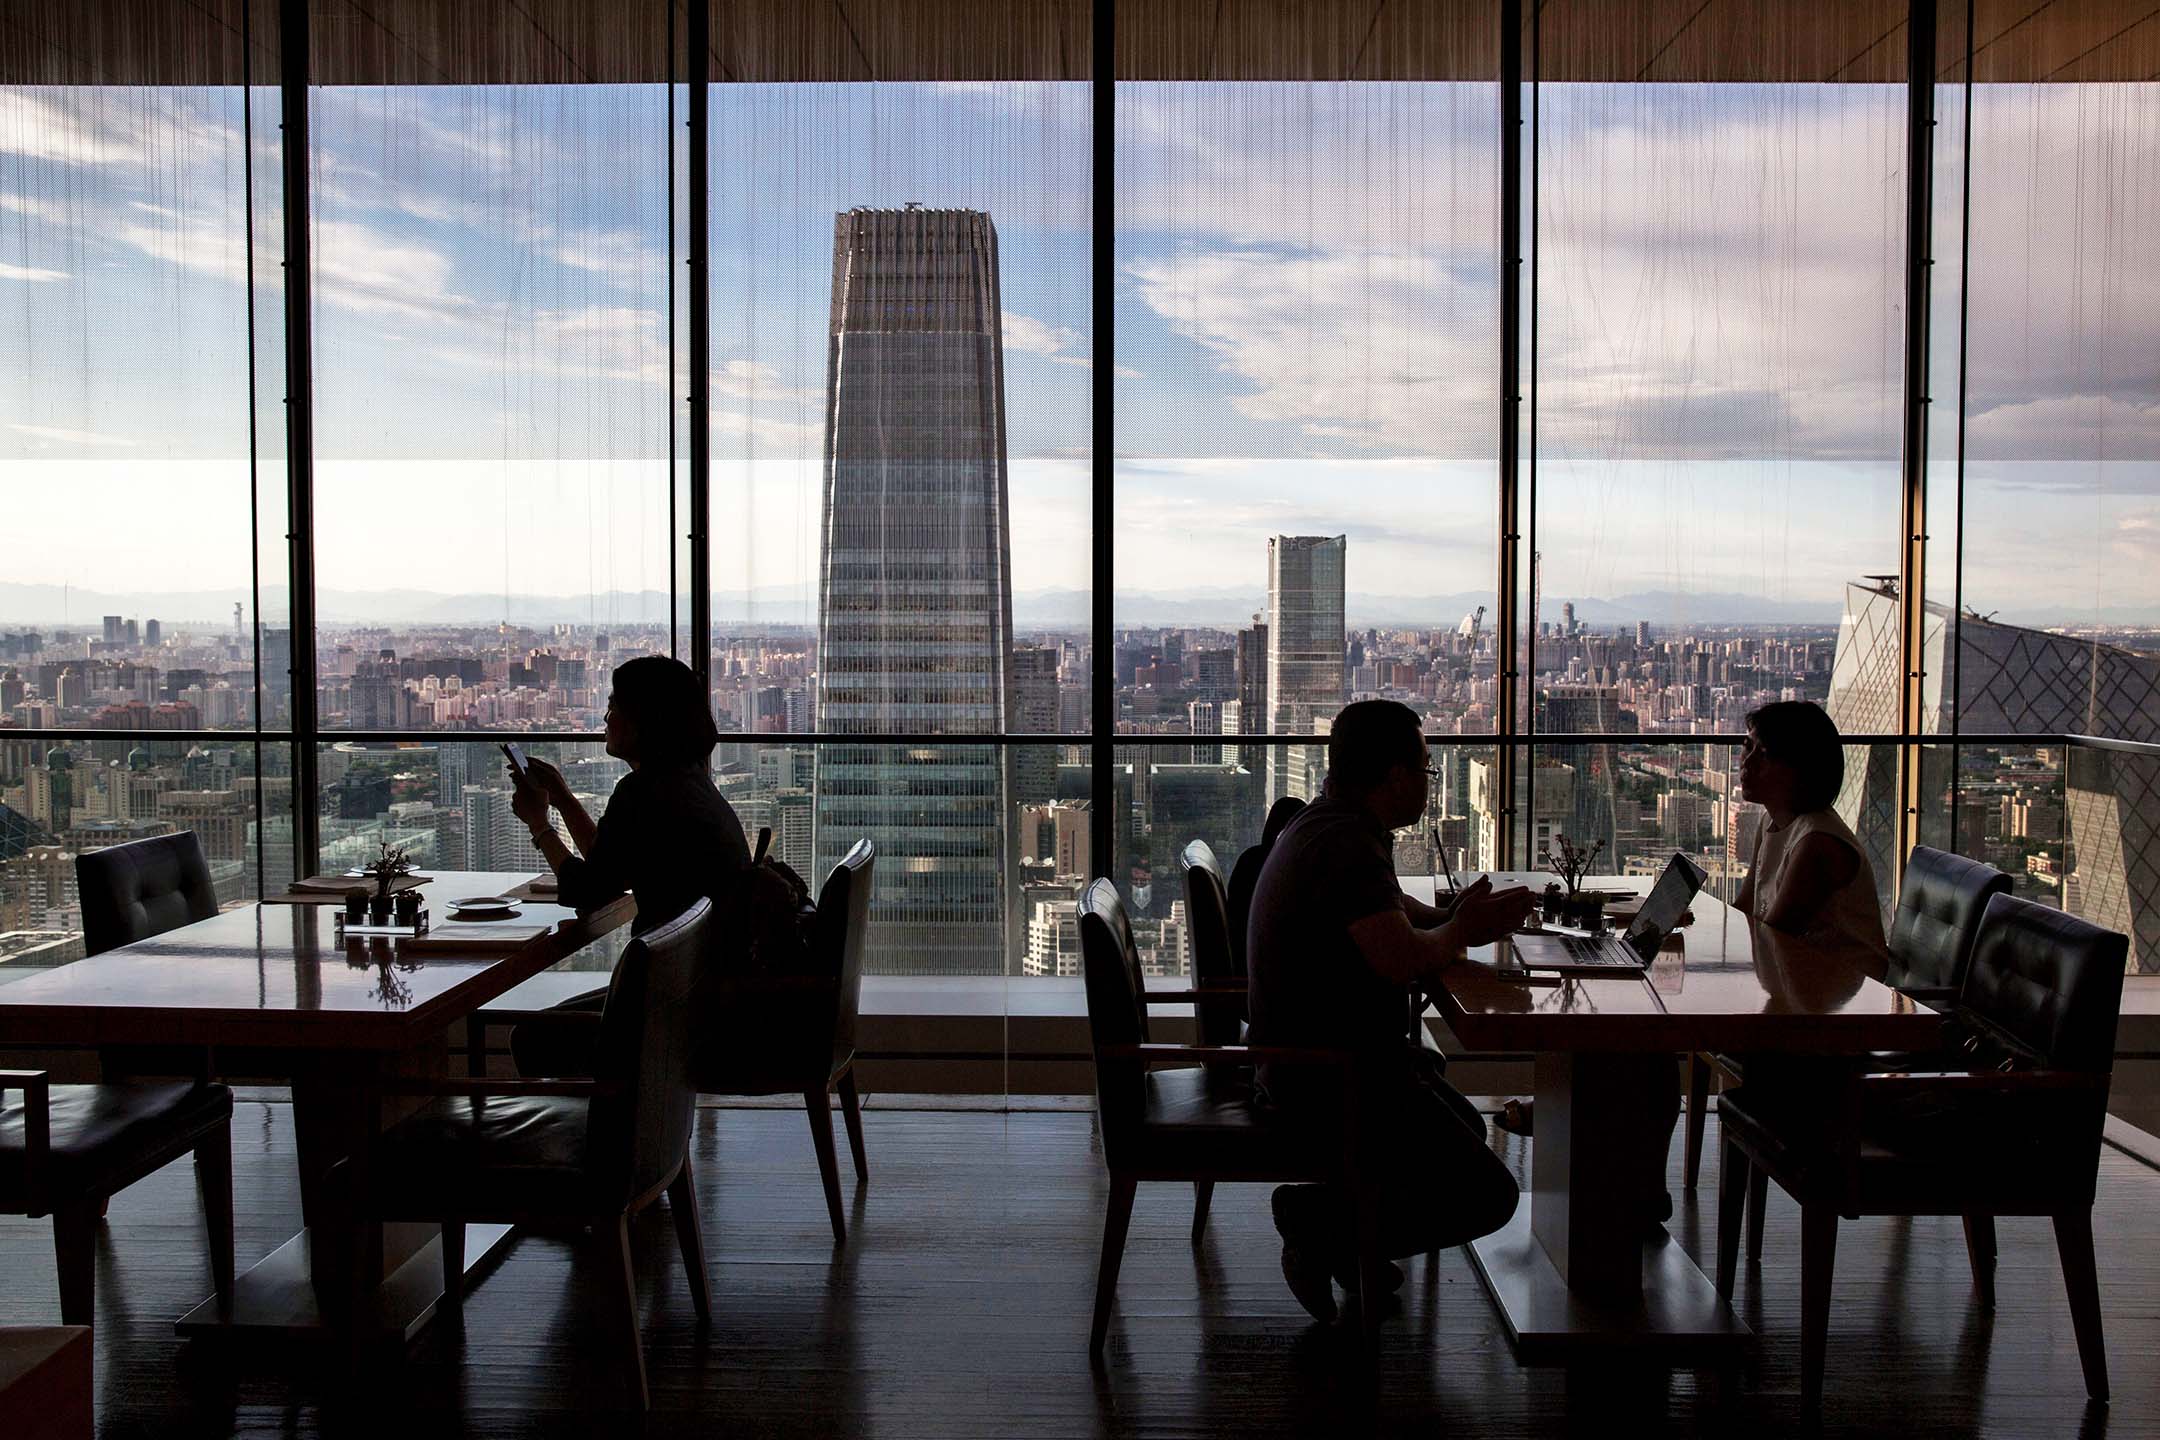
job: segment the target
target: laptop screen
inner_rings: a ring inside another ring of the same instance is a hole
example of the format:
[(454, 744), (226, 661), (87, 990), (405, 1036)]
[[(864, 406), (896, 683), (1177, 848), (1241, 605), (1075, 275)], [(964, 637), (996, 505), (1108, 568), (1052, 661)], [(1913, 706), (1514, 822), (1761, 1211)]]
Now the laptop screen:
[(1682, 853), (1675, 852), (1623, 938), (1647, 962), (1655, 956), (1667, 935), (1677, 928), (1694, 897), (1707, 880), (1707, 873)]

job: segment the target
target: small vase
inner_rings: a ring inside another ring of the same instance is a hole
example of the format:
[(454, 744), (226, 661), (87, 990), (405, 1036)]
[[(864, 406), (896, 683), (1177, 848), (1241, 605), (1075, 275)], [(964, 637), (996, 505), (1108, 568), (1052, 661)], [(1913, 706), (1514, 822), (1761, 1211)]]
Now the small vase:
[(413, 925), (417, 923), (420, 906), (420, 896), (417, 890), (407, 890), (394, 897), (395, 911), (398, 925)]
[(381, 925), (390, 923), (393, 912), (393, 901), (389, 895), (374, 895), (368, 899), (368, 915), (370, 924)]

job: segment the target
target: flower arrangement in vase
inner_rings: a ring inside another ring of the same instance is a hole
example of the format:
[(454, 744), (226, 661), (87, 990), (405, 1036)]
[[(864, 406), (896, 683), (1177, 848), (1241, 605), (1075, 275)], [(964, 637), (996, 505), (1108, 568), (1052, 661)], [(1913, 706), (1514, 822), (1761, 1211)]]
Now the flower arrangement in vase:
[(383, 842), (375, 859), (362, 868), (362, 874), (374, 881), (376, 889), (369, 902), (370, 921), (377, 924), (388, 923), (392, 913), (392, 886), (401, 878), (415, 873), (416, 867), (405, 849), (392, 847), (388, 842)]
[(1582, 882), (1604, 847), (1604, 841), (1593, 842), (1586, 850), (1563, 833), (1555, 835), (1546, 865), (1566, 884), (1566, 893), (1559, 906), (1567, 922), (1594, 931), (1601, 928), (1604, 897), (1594, 894), (1584, 895), (1581, 889)]

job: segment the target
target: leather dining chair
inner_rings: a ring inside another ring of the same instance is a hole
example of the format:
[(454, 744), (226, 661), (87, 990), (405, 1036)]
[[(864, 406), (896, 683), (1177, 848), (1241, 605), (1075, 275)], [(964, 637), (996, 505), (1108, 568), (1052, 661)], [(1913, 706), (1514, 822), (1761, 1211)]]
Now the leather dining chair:
[(836, 1244), (846, 1242), (846, 1229), (832, 1128), (832, 1096), (837, 1089), (858, 1185), (868, 1183), (859, 1096), (854, 1070), (862, 968), (876, 851), (868, 839), (858, 841), (834, 867), (819, 892), (809, 975), (721, 980), (701, 986), (691, 1060), (692, 1082), (700, 1095), (803, 1095)]
[[(385, 1093), (427, 1097), (428, 1103), (379, 1136), (363, 1159), (340, 1162), (340, 1180), (361, 1218), (440, 1223), (445, 1291), (454, 1305), (463, 1299), (465, 1234), (467, 1223), (587, 1224), (607, 1271), (615, 1348), (641, 1409), (648, 1401), (629, 1229), (630, 1217), (666, 1194), (698, 1316), (709, 1318), (710, 1299), (689, 1150), (695, 1096), (690, 1083), (691, 998), (711, 902), (702, 898), (681, 914), (631, 942), (616, 965), (597, 1024), (594, 1075), (588, 1079), (426, 1079), (385, 1084)], [(354, 1245), (349, 1284), (360, 1294), (380, 1271), (367, 1244)]]
[[(1099, 1356), (1106, 1340), (1123, 1251), (1139, 1182), (1168, 1180), (1213, 1186), (1217, 1181), (1346, 1183), (1359, 1196), (1359, 1289), (1377, 1295), (1380, 1266), (1372, 1200), (1358, 1179), (1354, 1092), (1357, 1077), (1349, 1052), (1275, 1047), (1156, 1043), (1150, 1038), (1149, 1004), (1192, 1004), (1196, 992), (1145, 990), (1129, 922), (1112, 881), (1095, 881), (1082, 898), (1080, 924), (1101, 1143), (1111, 1182), (1090, 1335), (1090, 1354)], [(1270, 1123), (1254, 1108), (1249, 1084), (1226, 1084), (1212, 1069), (1246, 1072), (1256, 1062), (1276, 1060), (1344, 1068), (1345, 1120), (1336, 1138), (1323, 1144)], [(1376, 1306), (1358, 1306), (1366, 1339), (1375, 1334)]]
[(83, 921), (85, 954), (93, 956), (216, 915), (218, 905), (209, 869), (197, 836), (191, 831), (181, 831), (78, 854), (75, 864)]
[(192, 1151), (208, 1235), (211, 1266), (217, 1297), (228, 1308), (233, 1296), (234, 1250), (231, 1144), (232, 1091), (222, 1085), (180, 1081), (54, 1086), (44, 1071), (0, 1070), (0, 1213), (52, 1217), (63, 1324), (92, 1326), (97, 1228), (108, 1198)]
[(1988, 900), (1953, 1015), (1969, 1037), (1965, 1067), (1846, 1072), (1840, 1095), (1753, 1094), (1745, 1083), (1723, 1097), (1717, 1288), (1732, 1295), (1746, 1178), (1760, 1172), (1796, 1198), (1802, 1210), (1802, 1404), (1806, 1414), (1817, 1412), (1822, 1394), (1834, 1254), (1840, 1216), (1963, 1216), (1975, 1283), (1984, 1304), (1994, 1301), (1995, 1216), (2047, 1216), (2053, 1223), (2088, 1392), (2097, 1401), (2109, 1395), (2091, 1223), (2128, 949), (2127, 938), (2032, 902), (1997, 893)]
[(1234, 974), (1242, 979), (1247, 973), (1247, 927), (1259, 876), (1267, 858), (1280, 834), (1308, 804), (1300, 798), (1286, 796), (1276, 800), (1267, 812), (1260, 841), (1243, 851), (1234, 863), (1226, 887), (1226, 914)]
[[(1888, 943), (1890, 959), (1884, 982), (1939, 1010), (1953, 1004), (1960, 990), (1982, 917), (1992, 895), (2010, 893), (2010, 877), (1989, 864), (1924, 846), (1915, 847), (1903, 876)], [(1685, 1185), (1692, 1192), (1698, 1179), (1711, 1070), (1718, 1069), (1726, 1086), (1744, 1082), (1736, 1059), (1700, 1054), (1691, 1055), (1684, 1167)], [(1763, 1189), (1758, 1181), (1750, 1199), (1749, 1258), (1761, 1258)], [(1911, 1057), (1885, 1056), (1873, 1068), (1892, 1068)]]
[[(868, 1181), (859, 1094), (854, 1072), (861, 978), (875, 857), (873, 843), (862, 839), (835, 865), (819, 895), (815, 925), (808, 948), (812, 967), (807, 974), (740, 978), (725, 973), (735, 957), (738, 937), (714, 929), (707, 937), (703, 973), (693, 997), (691, 1081), (699, 1095), (803, 1095), (835, 1240), (844, 1244), (846, 1227), (831, 1123), (832, 1097), (838, 1092), (858, 1184)], [(512, 1044), (522, 1075), (578, 1076), (589, 1073), (595, 1011), (582, 999), (548, 1011), (520, 1013)]]
[(1245, 972), (1231, 943), (1226, 886), (1216, 856), (1204, 841), (1195, 839), (1179, 855), (1192, 945), (1194, 989), (1209, 993), (1195, 1003), (1199, 1040), (1206, 1045), (1240, 1044), (1247, 1009)]
[(1884, 982), (1926, 1003), (1954, 1003), (1961, 990), (1982, 918), (1993, 895), (2011, 893), (2011, 877), (1991, 865), (1929, 847), (1915, 847), (1906, 866), (1888, 944), (1891, 959)]

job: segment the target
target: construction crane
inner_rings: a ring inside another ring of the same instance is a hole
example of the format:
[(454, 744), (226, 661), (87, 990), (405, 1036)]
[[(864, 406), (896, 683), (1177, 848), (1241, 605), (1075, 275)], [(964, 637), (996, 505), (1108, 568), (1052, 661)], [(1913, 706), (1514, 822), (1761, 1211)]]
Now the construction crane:
[(1481, 630), (1482, 620), (1487, 608), (1480, 604), (1470, 613), (1465, 615), (1458, 626), (1458, 636), (1474, 645)]

